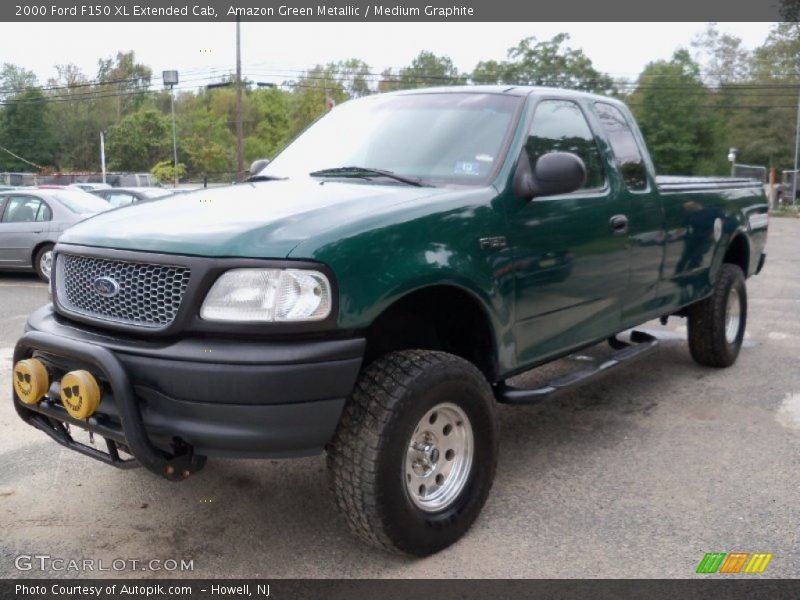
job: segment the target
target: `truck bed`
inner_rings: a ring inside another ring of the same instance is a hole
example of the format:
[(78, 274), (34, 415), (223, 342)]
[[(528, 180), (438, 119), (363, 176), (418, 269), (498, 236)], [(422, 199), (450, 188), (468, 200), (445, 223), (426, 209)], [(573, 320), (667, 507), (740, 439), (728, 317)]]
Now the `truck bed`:
[(655, 179), (659, 189), (663, 191), (683, 191), (724, 189), (754, 187), (759, 187), (763, 185), (759, 180), (750, 178), (718, 177), (703, 176), (657, 175)]

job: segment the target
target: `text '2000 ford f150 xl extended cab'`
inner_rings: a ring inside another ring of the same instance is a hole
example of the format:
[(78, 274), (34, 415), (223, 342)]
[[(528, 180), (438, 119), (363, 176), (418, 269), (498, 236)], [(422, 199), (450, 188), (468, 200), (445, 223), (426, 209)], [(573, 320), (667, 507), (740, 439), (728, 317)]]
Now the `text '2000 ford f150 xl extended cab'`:
[[(353, 531), (380, 547), (417, 555), (432, 554), (459, 539), (478, 515), (492, 485), (497, 455), (496, 401), (522, 405), (542, 400), (653, 348), (655, 339), (635, 331), (626, 342), (615, 336), (655, 317), (687, 316), (691, 356), (700, 364), (723, 368), (735, 362), (743, 339), (747, 310), (745, 279), (763, 268), (768, 208), (760, 184), (748, 180), (657, 177), (636, 124), (624, 104), (604, 97), (547, 88), (474, 87), (408, 91), (353, 100), (330, 111), (245, 183), (115, 210), (92, 218), (68, 230), (55, 248), (51, 304), (32, 313), (14, 355), (14, 403), (21, 418), (67, 447), (121, 468), (139, 464), (171, 480), (184, 479), (202, 467), (206, 457), (288, 457), (327, 452), (334, 497)], [(607, 338), (616, 351), (603, 365), (558, 378), (540, 389), (517, 389), (504, 383), (512, 376)], [(70, 425), (105, 439), (104, 449), (74, 440)]]

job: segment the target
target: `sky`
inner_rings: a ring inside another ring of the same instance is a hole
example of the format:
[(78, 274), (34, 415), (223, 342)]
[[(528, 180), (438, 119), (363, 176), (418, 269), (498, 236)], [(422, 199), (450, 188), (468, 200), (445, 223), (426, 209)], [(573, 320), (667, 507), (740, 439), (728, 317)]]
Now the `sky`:
[[(265, 23), (242, 23), (242, 59), (244, 76), (255, 81), (281, 82), (296, 77), (298, 71), (316, 64), (358, 57), (368, 63), (376, 73), (387, 67), (404, 67), (423, 49), (449, 56), (460, 70), (469, 71), (481, 60), (506, 58), (506, 50), (528, 35), (545, 40), (560, 32), (570, 33), (572, 47), (583, 49), (597, 69), (616, 78), (634, 79), (648, 62), (670, 57), (676, 48), (689, 45), (694, 35), (706, 29), (704, 23), (365, 23)], [(160, 76), (161, 70), (176, 69), (181, 75), (181, 89), (204, 85), (209, 77), (233, 71), (235, 61), (235, 23), (39, 23), (13, 24), (0, 24), (0, 61), (14, 63), (34, 71), (42, 84), (55, 74), (54, 64), (77, 64), (90, 79), (95, 77), (98, 58), (113, 56), (118, 51), (134, 50), (138, 61), (152, 67), (154, 76)], [(751, 49), (763, 43), (770, 29), (770, 23), (720, 23), (720, 30), (740, 36), (746, 47)]]

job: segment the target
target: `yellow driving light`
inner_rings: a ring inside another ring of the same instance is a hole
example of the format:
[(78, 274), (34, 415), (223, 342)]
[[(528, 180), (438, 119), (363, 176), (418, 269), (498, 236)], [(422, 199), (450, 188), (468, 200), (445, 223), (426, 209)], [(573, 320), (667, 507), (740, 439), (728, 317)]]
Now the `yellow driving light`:
[(46, 394), (49, 389), (50, 384), (48, 372), (42, 362), (37, 359), (33, 358), (17, 362), (13, 370), (13, 379), (14, 389), (17, 395), (22, 402), (32, 405), (38, 403)]
[(84, 370), (79, 370), (66, 373), (61, 381), (61, 401), (68, 413), (75, 419), (86, 419), (96, 411), (100, 403), (101, 396), (99, 384), (89, 372)]

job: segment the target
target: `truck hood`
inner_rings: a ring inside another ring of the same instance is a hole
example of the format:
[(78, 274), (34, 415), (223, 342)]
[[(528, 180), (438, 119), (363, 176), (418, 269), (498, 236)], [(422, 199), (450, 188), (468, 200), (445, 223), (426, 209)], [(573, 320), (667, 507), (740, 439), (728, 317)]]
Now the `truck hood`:
[(327, 180), (304, 179), (259, 182), (207, 189), (101, 213), (68, 229), (60, 238), (61, 243), (175, 254), (221, 257), (284, 258), (300, 243), (318, 234), (386, 209), (390, 206), (444, 192), (440, 189), (408, 186), (364, 184)]

